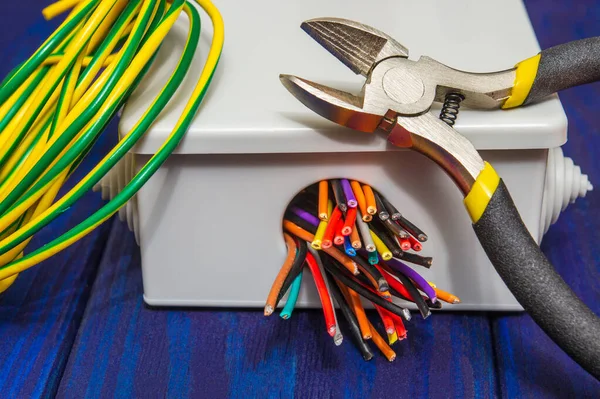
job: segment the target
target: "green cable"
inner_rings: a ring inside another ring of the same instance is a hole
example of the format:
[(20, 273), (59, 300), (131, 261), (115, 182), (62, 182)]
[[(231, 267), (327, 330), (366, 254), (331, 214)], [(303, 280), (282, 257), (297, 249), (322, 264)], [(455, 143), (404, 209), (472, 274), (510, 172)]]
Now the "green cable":
[[(139, 140), (166, 106), (185, 77), (193, 59), (198, 44), (200, 31), (200, 18), (196, 9), (191, 7), (191, 19), (189, 40), (185, 47), (177, 67), (161, 92), (147, 111), (146, 115), (134, 129), (131, 134), (119, 143), (115, 152), (83, 186), (68, 199), (68, 201), (45, 218), (28, 229), (0, 248), (0, 253), (4, 253), (13, 248), (38, 231), (63, 212), (97, 183)], [(81, 139), (74, 146), (81, 144)], [(134, 178), (130, 184), (136, 183)], [(184, 135), (187, 129), (183, 130)]]
[[(47, 174), (40, 176), (53, 161), (55, 161), (62, 151), (96, 114), (101, 107), (120, 78), (127, 68), (137, 49), (142, 39), (144, 24), (140, 24), (137, 30), (132, 35), (131, 44), (126, 48), (120, 61), (115, 68), (114, 72), (107, 81), (106, 84), (90, 105), (65, 131), (59, 138), (22, 179), (0, 204), (0, 215), (4, 215), (6, 211), (11, 209), (17, 200), (21, 198), (21, 202), (30, 196), (22, 197), (26, 190), (39, 179), (38, 183), (29, 191), (32, 192), (39, 190), (39, 186), (48, 183), (62, 171), (62, 169), (49, 178)], [(87, 131), (92, 133), (97, 134), (102, 126), (101, 124), (95, 124)], [(149, 20), (152, 13), (152, 7), (148, 7), (146, 14), (141, 17), (143, 22)], [(73, 148), (62, 157), (70, 156), (73, 161), (77, 155)], [(131, 13), (136, 8), (131, 7)], [(155, 4), (157, 0), (150, 0)], [(89, 139), (89, 134), (84, 136)]]
[[(216, 69), (216, 64), (205, 86), (198, 97), (191, 103), (190, 112), (184, 116), (181, 123), (177, 129), (173, 132), (172, 139), (165, 144), (141, 169), (126, 187), (104, 206), (90, 217), (61, 236), (33, 252), (0, 268), (0, 270), (8, 267), (16, 265), (53, 248), (63, 243), (109, 218), (133, 196), (150, 178), (160, 167), (177, 146), (185, 135), (206, 94), (207, 89), (210, 85)], [(195, 19), (200, 17), (196, 14), (192, 20), (192, 26)]]
[(38, 73), (27, 88), (23, 93), (17, 100), (14, 105), (10, 108), (6, 115), (0, 121), (0, 132), (3, 131), (10, 122), (15, 115), (16, 115), (32, 93), (47, 74), (50, 68), (48, 67), (43, 67)]
[[(12, 143), (8, 150), (0, 157), (0, 167), (4, 166), (5, 161), (10, 158), (13, 152), (18, 146), (36, 120), (38, 115), (43, 109), (57, 87), (75, 62), (80, 53), (85, 50), (85, 46), (81, 46), (76, 55), (70, 62), (69, 67), (62, 71), (53, 82), (49, 85), (50, 89), (44, 96), (35, 109), (31, 112), (29, 118), (18, 133), (16, 133), (16, 138)], [(12, 78), (7, 84), (8, 87), (13, 82)], [(19, 71), (17, 75), (21, 72)]]
[(299, 294), (302, 282), (302, 277), (303, 273), (302, 270), (294, 280), (290, 288), (290, 292), (287, 299), (284, 307), (279, 316), (284, 319), (289, 319), (291, 316), (296, 304)]
[[(74, 136), (79, 133), (78, 125), (72, 124), (35, 165), (18, 185), (14, 189), (0, 205), (0, 212), (4, 214), (7, 206), (7, 201), (10, 201), (11, 207), (7, 210), (9, 212), (53, 181), (53, 179), (71, 164), (85, 148), (91, 148), (90, 143), (95, 140), (95, 136), (101, 133), (104, 127), (117, 111), (126, 96), (124, 94), (95, 124), (89, 127), (82, 135), (54, 166), (49, 171), (45, 171), (46, 167), (54, 160), (52, 156), (58, 156), (70, 142)], [(118, 80), (114, 74), (94, 102), (103, 103), (106, 98), (110, 95), (108, 86), (112, 89)], [(123, 65), (119, 70), (115, 69), (115, 72), (123, 72), (128, 67), (129, 61), (127, 65)], [(160, 11), (164, 10), (164, 0), (161, 0), (159, 10)], [(33, 187), (29, 188), (29, 185), (39, 179)], [(15, 198), (19, 198), (18, 203), (13, 203)], [(24, 190), (27, 190), (25, 194), (19, 197)], [(41, 179), (38, 175), (43, 172)], [(123, 22), (127, 21), (126, 17)], [(98, 108), (103, 105), (99, 104)]]

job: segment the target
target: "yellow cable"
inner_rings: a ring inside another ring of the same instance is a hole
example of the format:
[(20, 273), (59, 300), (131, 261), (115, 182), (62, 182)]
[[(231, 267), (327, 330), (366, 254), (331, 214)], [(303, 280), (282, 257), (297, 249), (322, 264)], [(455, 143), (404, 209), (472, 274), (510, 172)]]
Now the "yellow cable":
[(377, 252), (379, 253), (383, 260), (390, 260), (393, 256), (392, 252), (377, 235), (371, 230), (370, 229), (370, 233), (376, 247)]
[[(202, 7), (212, 20), (214, 29), (213, 37), (211, 47), (203, 70), (197, 85), (194, 90), (190, 98), (194, 99), (201, 95), (211, 76), (213, 70), (218, 62), (224, 39), (224, 27), (221, 15), (215, 6), (208, 0), (194, 0)], [(3, 280), (13, 275), (29, 268), (61, 251), (86, 235), (100, 224), (107, 220), (111, 214), (92, 226), (62, 243), (51, 249), (40, 253), (24, 261), (15, 261), (13, 265), (9, 266), (4, 269), (0, 270), (0, 280)], [(48, 214), (66, 200), (67, 194), (44, 212), (37, 217), (40, 218)], [(176, 126), (180, 126), (184, 119), (186, 114), (190, 112), (193, 101), (190, 100)], [(101, 163), (70, 191), (74, 191), (90, 178), (95, 171), (100, 168)], [(106, 161), (110, 155), (116, 151), (116, 147), (102, 160)], [(189, 13), (189, 5), (185, 4), (184, 12)], [(6, 244), (6, 239), (1, 241), (0, 245)], [(173, 129), (170, 138), (177, 129)], [(149, 40), (154, 37), (154, 32), (153, 34)], [(31, 221), (28, 224), (35, 222)]]
[(46, 20), (49, 20), (73, 8), (79, 4), (82, 0), (62, 0), (54, 3), (42, 9), (42, 13)]

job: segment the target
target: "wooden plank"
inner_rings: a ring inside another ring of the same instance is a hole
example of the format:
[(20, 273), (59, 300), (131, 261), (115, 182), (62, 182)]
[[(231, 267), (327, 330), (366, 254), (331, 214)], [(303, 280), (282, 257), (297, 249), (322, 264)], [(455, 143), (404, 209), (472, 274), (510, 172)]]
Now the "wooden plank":
[[(527, 315), (508, 315), (494, 318), (493, 322), (495, 346), (498, 362), (498, 375), (502, 396), (507, 398), (522, 397), (600, 397), (600, 383), (583, 371), (554, 344)], [(542, 248), (567, 282), (591, 309), (600, 315), (600, 266), (600, 231), (597, 224), (600, 219), (600, 197), (594, 191), (585, 198), (568, 207), (543, 240)], [(598, 83), (564, 91), (560, 96), (569, 119), (569, 142), (563, 147), (566, 155), (571, 156), (597, 187), (600, 182), (600, 116), (600, 88)], [(525, 2), (542, 48), (581, 38), (600, 35), (596, 1), (591, 0), (574, 3), (568, 1), (550, 2), (537, 0)]]

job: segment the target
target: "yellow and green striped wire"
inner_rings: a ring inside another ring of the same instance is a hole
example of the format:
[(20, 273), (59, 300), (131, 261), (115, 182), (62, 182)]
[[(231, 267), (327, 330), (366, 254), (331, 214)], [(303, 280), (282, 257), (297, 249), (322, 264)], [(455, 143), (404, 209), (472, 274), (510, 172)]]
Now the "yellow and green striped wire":
[[(219, 12), (209, 0), (193, 0), (209, 15), (214, 27), (211, 48), (198, 83), (171, 134), (152, 158), (139, 171), (117, 196), (74, 228), (35, 251), (25, 255), (23, 251), (33, 235), (66, 210), (96, 184), (135, 144), (147, 131), (179, 87), (188, 70), (196, 51), (200, 35), (200, 17), (196, 7), (185, 0), (60, 0), (42, 11), (48, 19), (71, 9), (67, 18), (30, 58), (11, 72), (0, 85), (0, 292), (8, 288), (18, 274), (55, 254), (80, 239), (109, 218), (128, 202), (160, 167), (177, 146), (187, 131), (203, 99), (219, 61), (224, 39), (223, 22)], [(60, 189), (91, 148), (107, 124), (117, 113), (149, 68), (162, 42), (182, 12), (186, 13), (189, 21), (189, 31), (186, 45), (176, 68), (156, 98), (137, 123), (97, 165), (62, 198), (56, 199)]]

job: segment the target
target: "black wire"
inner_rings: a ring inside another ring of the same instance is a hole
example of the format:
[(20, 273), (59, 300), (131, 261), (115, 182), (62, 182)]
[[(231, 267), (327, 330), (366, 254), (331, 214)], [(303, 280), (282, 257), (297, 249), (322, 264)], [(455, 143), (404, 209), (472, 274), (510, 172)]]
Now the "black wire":
[(390, 285), (389, 291), (392, 295), (393, 296), (398, 298), (409, 302), (413, 302), (413, 301), (406, 297), (396, 290), (391, 286)]
[(383, 222), (384, 228), (388, 231), (393, 235), (397, 236), (404, 239), (409, 237), (409, 235), (405, 230), (401, 229), (399, 225), (395, 222), (388, 218)]
[(419, 265), (429, 269), (431, 267), (433, 259), (430, 257), (424, 257), (417, 254), (406, 252), (405, 251), (401, 257), (398, 257), (404, 261)]
[(316, 200), (312, 197), (307, 195), (303, 195), (302, 197), (295, 197), (290, 204), (291, 207), (293, 205), (314, 214), (315, 212), (316, 214), (315, 210), (318, 210), (318, 204)]
[(332, 179), (330, 181), (333, 191), (335, 199), (337, 206), (342, 212), (346, 212), (348, 208), (347, 204), (347, 200), (343, 191), (343, 189), (339, 180), (337, 179)]
[(403, 256), (403, 252), (400, 246), (394, 237), (390, 233), (383, 225), (383, 223), (379, 221), (380, 222), (371, 222), (370, 226), (373, 231), (382, 241), (390, 250), (392, 252), (393, 256), (399, 258)]
[(307, 245), (305, 241), (298, 238), (297, 241), (297, 252), (289, 272), (285, 279), (276, 301), (276, 304), (278, 304), (289, 289), (293, 282), (302, 270), (308, 252)]
[(429, 307), (416, 287), (412, 281), (402, 273), (398, 272), (386, 265), (385, 267), (392, 275), (397, 277), (411, 295), (423, 318), (428, 318), (431, 314)]
[(439, 310), (442, 309), (443, 306), (441, 301), (437, 300), (434, 304), (429, 297), (426, 301), (427, 306), (431, 309)]
[(377, 191), (373, 190), (377, 208), (377, 213), (380, 220), (383, 221), (389, 219), (390, 215), (387, 210), (380, 195)]
[(411, 222), (402, 216), (401, 217), (396, 220), (396, 221), (401, 227), (407, 231), (417, 239), (418, 241), (423, 242), (427, 241), (428, 238), (426, 234)]
[(406, 309), (384, 299), (365, 288), (353, 279), (345, 275), (345, 273), (339, 273), (342, 269), (338, 266), (330, 262), (326, 267), (346, 286), (365, 298), (379, 306), (407, 320), (410, 320), (410, 314)]
[(304, 193), (309, 194), (317, 194), (318, 196), (319, 188), (319, 183), (315, 183), (311, 185), (306, 187), (303, 191), (303, 195)]
[(294, 213), (292, 212), (286, 212), (284, 216), (286, 220), (288, 220), (305, 230), (309, 232), (314, 235), (316, 233), (317, 227), (308, 222)]
[[(363, 273), (368, 273), (376, 281), (378, 285), (378, 289), (381, 293), (389, 290), (389, 285), (383, 276), (377, 268), (359, 255), (357, 255), (351, 258), (363, 268)], [(373, 285), (372, 284), (369, 280), (369, 285)]]
[(387, 198), (379, 193), (380, 198), (385, 208), (389, 214), (391, 219), (394, 220), (402, 216), (401, 214)]
[(372, 359), (374, 355), (370, 348), (363, 338), (360, 329), (357, 318), (353, 313), (340, 290), (335, 280), (335, 276), (327, 269), (326, 274), (329, 284), (330, 294), (337, 304), (349, 326), (352, 338), (356, 346), (362, 354), (363, 359), (367, 361)]

